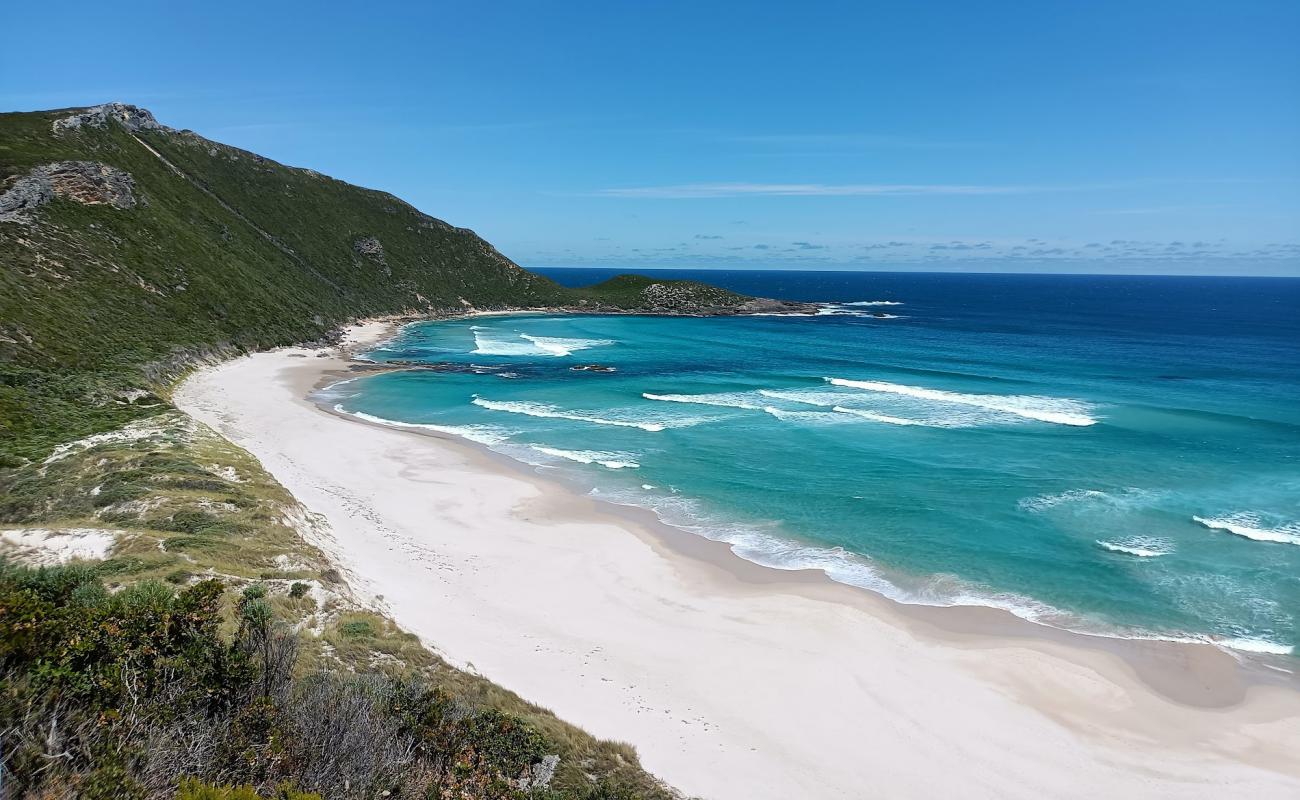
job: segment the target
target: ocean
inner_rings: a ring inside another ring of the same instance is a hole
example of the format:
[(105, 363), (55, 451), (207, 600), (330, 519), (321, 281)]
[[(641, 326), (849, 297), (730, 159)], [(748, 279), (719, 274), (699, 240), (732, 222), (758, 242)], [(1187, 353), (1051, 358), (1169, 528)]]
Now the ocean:
[[(750, 294), (824, 303), (820, 315), (716, 318), (514, 315), (415, 324), (367, 356), (376, 361), (404, 360), (447, 365), (440, 369), (383, 373), (331, 387), (325, 398), (344, 412), (458, 435), (562, 477), (608, 502), (651, 508), (667, 523), (730, 544), (739, 556), (776, 568), (819, 568), (832, 578), (908, 603), (995, 606), (1037, 622), (1094, 634), (1213, 641), (1235, 650), (1286, 655), (1300, 647), (1300, 279), (735, 271), (665, 271), (650, 274), (705, 280)], [(542, 270), (571, 286), (601, 280), (613, 270)]]

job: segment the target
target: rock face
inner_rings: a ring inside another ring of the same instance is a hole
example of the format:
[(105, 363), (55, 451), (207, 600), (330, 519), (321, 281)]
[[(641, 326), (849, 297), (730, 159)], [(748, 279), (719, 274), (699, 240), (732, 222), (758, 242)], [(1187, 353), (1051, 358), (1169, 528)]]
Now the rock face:
[(101, 163), (88, 161), (63, 161), (37, 167), (26, 176), (18, 180), (0, 196), (0, 222), (29, 223), (36, 209), (57, 197), (89, 205), (109, 205), (119, 209), (128, 209), (137, 205), (134, 180), (129, 173)]
[(785, 300), (777, 300), (765, 298), (753, 298), (733, 308), (737, 314), (775, 314), (808, 315), (816, 314), (820, 308), (819, 304)]
[(371, 259), (379, 264), (384, 273), (391, 276), (391, 270), (387, 264), (383, 246), (378, 238), (371, 236), (357, 239), (353, 243), (353, 250), (360, 256)]
[(372, 236), (358, 239), (354, 241), (353, 246), (354, 251), (361, 255), (372, 257), (382, 261), (384, 258), (384, 250), (382, 244), (377, 238)]
[(52, 126), (55, 133), (60, 133), (79, 130), (83, 127), (91, 127), (102, 128), (111, 120), (118, 122), (133, 133), (143, 130), (160, 130), (164, 129), (149, 111), (133, 105), (118, 103), (109, 103), (88, 108), (81, 112), (55, 121)]

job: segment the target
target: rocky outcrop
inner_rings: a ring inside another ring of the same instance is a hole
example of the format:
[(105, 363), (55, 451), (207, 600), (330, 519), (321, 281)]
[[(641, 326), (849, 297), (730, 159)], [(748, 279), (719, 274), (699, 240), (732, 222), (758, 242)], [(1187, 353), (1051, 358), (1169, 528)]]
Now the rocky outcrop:
[(137, 205), (134, 180), (129, 173), (101, 163), (88, 161), (63, 161), (40, 166), (18, 180), (0, 196), (0, 222), (30, 222), (36, 209), (57, 197), (88, 205), (109, 205), (119, 209), (128, 209)]
[(731, 309), (737, 314), (778, 314), (807, 315), (816, 314), (820, 308), (819, 304), (793, 301), (762, 298), (753, 298)]
[(148, 110), (132, 105), (120, 103), (108, 103), (87, 108), (76, 114), (56, 120), (53, 124), (54, 133), (61, 133), (79, 130), (84, 127), (102, 128), (110, 121), (118, 122), (133, 133), (145, 130), (163, 130), (164, 126), (160, 125)]
[(384, 259), (384, 251), (382, 243), (374, 236), (361, 238), (354, 241), (353, 246), (354, 251), (360, 255), (371, 257), (382, 262)]
[(0, 222), (26, 222), (37, 208), (53, 199), (53, 188), (49, 181), (40, 176), (29, 175), (18, 180), (0, 196)]
[(391, 270), (386, 261), (383, 245), (378, 238), (372, 236), (356, 239), (353, 243), (353, 251), (361, 256), (372, 260), (377, 263), (385, 274), (391, 276)]

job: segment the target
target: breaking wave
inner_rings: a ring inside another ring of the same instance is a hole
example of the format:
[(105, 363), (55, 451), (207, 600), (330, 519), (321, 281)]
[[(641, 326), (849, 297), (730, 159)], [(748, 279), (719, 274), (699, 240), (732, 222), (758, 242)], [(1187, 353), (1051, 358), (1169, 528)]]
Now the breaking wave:
[(850, 415), (874, 421), (903, 426), (928, 425), (928, 423), (879, 413), (867, 410), (857, 409), (840, 406), (833, 406), (831, 411)]
[(763, 410), (763, 405), (748, 401), (749, 393), (723, 393), (690, 395), (686, 394), (661, 394), (643, 393), (642, 397), (651, 401), (669, 402), (734, 408), (750, 410)]
[(871, 301), (859, 301), (842, 303), (843, 306), (860, 307), (885, 306), (897, 306), (905, 304), (899, 301), (877, 300)]
[(472, 400), (472, 404), (491, 410), (542, 418), (564, 419), (600, 425), (635, 428), (651, 432), (660, 432), (671, 427), (688, 427), (705, 420), (697, 419), (678, 419), (666, 421), (650, 421), (602, 417), (583, 412), (564, 410), (552, 405), (531, 401), (498, 401), (488, 400), (475, 395)]
[(428, 423), (408, 423), (383, 418), (357, 411), (348, 411), (341, 405), (335, 405), (334, 411), (374, 423), (395, 428), (427, 430), (459, 437), (488, 446), (499, 444), (509, 439), (515, 432), (491, 426), (474, 425), (458, 426), (447, 426)]
[(904, 396), (932, 402), (975, 407), (1043, 422), (1073, 426), (1090, 426), (1098, 421), (1087, 413), (1091, 408), (1088, 404), (1074, 400), (1034, 396), (968, 394), (950, 391), (903, 385), (879, 381), (865, 381), (828, 377), (823, 379), (832, 385), (872, 392)]
[(534, 336), (527, 334), (520, 334), (521, 338), (530, 342), (539, 349), (551, 355), (559, 357), (570, 355), (574, 352), (591, 348), (611, 345), (616, 343), (612, 340), (553, 337)]
[(540, 355), (558, 357), (568, 356), (580, 350), (615, 344), (614, 340), (536, 336), (522, 333), (510, 335), (503, 335), (497, 332), (474, 325), (471, 329), (475, 339), (475, 349), (469, 352), (473, 354), (507, 356), (533, 356)]
[(1300, 545), (1300, 524), (1294, 523), (1283, 524), (1275, 527), (1270, 527), (1255, 513), (1238, 513), (1219, 518), (1204, 518), (1193, 515), (1192, 520), (1205, 527), (1214, 530), (1220, 530), (1255, 541)]
[(1155, 537), (1129, 537), (1115, 541), (1097, 540), (1097, 545), (1106, 550), (1142, 558), (1152, 558), (1170, 554), (1175, 551), (1172, 540)]
[(1260, 654), (1283, 655), (1291, 655), (1294, 648), (1288, 645), (1276, 643), (1268, 640), (1251, 638), (1219, 638), (1211, 640), (1213, 644), (1235, 650)]
[(611, 453), (599, 451), (576, 451), (539, 445), (530, 445), (531, 449), (544, 454), (585, 464), (596, 464), (611, 469), (638, 468), (640, 464), (630, 459), (630, 455), (622, 453)]

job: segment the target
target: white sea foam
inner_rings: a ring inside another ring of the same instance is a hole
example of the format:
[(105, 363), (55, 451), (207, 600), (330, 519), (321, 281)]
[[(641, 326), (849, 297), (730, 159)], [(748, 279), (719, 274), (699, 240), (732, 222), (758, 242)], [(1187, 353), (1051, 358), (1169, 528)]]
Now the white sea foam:
[(814, 314), (818, 316), (847, 316), (861, 318), (888, 319), (897, 319), (902, 317), (897, 315), (864, 310), (863, 306), (901, 305), (902, 304), (883, 301), (864, 301), (853, 303), (822, 303)]
[(524, 341), (518, 341), (518, 337), (504, 338), (493, 332), (474, 326), (473, 331), (476, 345), (472, 354), (508, 356), (538, 355), (541, 351), (532, 342)]
[(552, 405), (530, 401), (496, 401), (485, 399), (475, 395), (472, 404), (491, 410), (542, 418), (564, 419), (600, 425), (635, 428), (651, 432), (659, 432), (671, 427), (687, 427), (705, 421), (697, 418), (685, 418), (662, 421), (650, 421), (596, 416), (588, 413), (561, 409)]
[(877, 300), (871, 301), (859, 301), (842, 303), (846, 306), (860, 307), (883, 306), (897, 306), (905, 304), (899, 301)]
[(608, 502), (650, 508), (667, 524), (728, 544), (737, 555), (756, 564), (782, 570), (818, 570), (837, 582), (869, 590), (902, 603), (936, 606), (981, 606), (1003, 609), (1027, 620), (1066, 627), (1072, 616), (1047, 604), (1023, 596), (984, 590), (970, 585), (951, 575), (936, 575), (905, 588), (888, 577), (868, 557), (850, 552), (840, 547), (821, 547), (797, 542), (779, 535), (776, 522), (736, 523), (710, 517), (695, 501), (676, 495), (651, 495), (615, 489), (594, 489), (592, 495)]
[(840, 316), (863, 317), (869, 317), (873, 316), (871, 313), (859, 310), (851, 309), (836, 305), (824, 305), (815, 312), (815, 316)]
[(1238, 513), (1216, 518), (1191, 517), (1194, 521), (1209, 529), (1225, 531), (1255, 541), (1300, 545), (1300, 524), (1291, 523), (1270, 527), (1255, 513)]
[(578, 351), (586, 349), (614, 344), (614, 340), (538, 336), (522, 333), (507, 335), (478, 326), (472, 326), (476, 347), (470, 352), (474, 354), (512, 356), (543, 355), (557, 357), (569, 356)]
[(1291, 646), (1262, 639), (1250, 638), (1216, 638), (1211, 640), (1214, 644), (1235, 650), (1253, 653), (1279, 655), (1290, 655), (1295, 649)]
[(1038, 512), (1064, 504), (1091, 499), (1105, 499), (1109, 496), (1105, 492), (1094, 490), (1071, 490), (1062, 493), (1036, 496), (1031, 498), (1025, 498), (1018, 501), (1018, 505), (1023, 511)]
[(474, 425), (460, 426), (447, 426), (428, 423), (411, 423), (392, 420), (357, 411), (348, 411), (341, 405), (335, 405), (335, 410), (373, 423), (396, 428), (428, 430), (455, 436), (489, 446), (504, 442), (512, 436), (515, 432), (491, 426)]
[(833, 405), (832, 410), (839, 413), (847, 414), (874, 421), (903, 426), (927, 425), (929, 423), (877, 413), (872, 411)]
[(1152, 558), (1174, 553), (1174, 546), (1172, 541), (1164, 538), (1135, 536), (1113, 541), (1097, 540), (1096, 544), (1106, 550), (1142, 558)]
[(692, 404), (753, 410), (760, 410), (764, 407), (760, 403), (751, 402), (751, 395), (747, 393), (682, 394), (662, 394), (642, 393), (643, 398), (654, 401)]
[(844, 418), (838, 418), (833, 414), (822, 412), (800, 411), (783, 409), (773, 406), (764, 406), (761, 410), (773, 417), (782, 421), (818, 425), (829, 424), (844, 421)]
[(530, 342), (539, 349), (554, 356), (560, 357), (570, 355), (574, 352), (591, 348), (611, 345), (616, 343), (612, 340), (534, 336), (529, 334), (520, 334), (520, 337)]
[(539, 445), (531, 445), (532, 449), (547, 455), (587, 464), (597, 464), (610, 469), (638, 468), (640, 465), (628, 454), (597, 451), (575, 451)]
[[(1069, 612), (1032, 598), (969, 583), (954, 575), (940, 574), (927, 577), (892, 576), (877, 566), (871, 558), (836, 547), (822, 547), (800, 543), (781, 535), (778, 522), (735, 523), (707, 513), (699, 502), (680, 496), (674, 488), (671, 495), (648, 491), (655, 488), (645, 483), (643, 492), (620, 489), (592, 489), (592, 495), (608, 502), (652, 509), (664, 523), (729, 545), (736, 555), (757, 564), (780, 570), (818, 570), (836, 582), (867, 589), (900, 603), (941, 607), (964, 606), (997, 608), (1025, 620), (1090, 636), (1185, 643), (1210, 644), (1227, 650), (1261, 654), (1286, 655), (1294, 652), (1290, 646), (1258, 638), (1156, 632), (1138, 628), (1118, 628), (1109, 623)], [(1154, 539), (1146, 545), (1151, 551), (1166, 546), (1172, 551), (1172, 543), (1157, 546)]]
[(986, 421), (976, 412), (965, 411), (961, 412), (945, 411), (935, 414), (931, 408), (929, 415), (920, 414), (910, 417), (904, 417), (874, 408), (863, 408), (843, 404), (859, 398), (860, 394), (834, 391), (802, 390), (765, 390), (758, 390), (759, 395), (783, 401), (820, 407), (856, 418), (896, 425), (942, 428), (972, 427)]
[(1074, 400), (1035, 396), (997, 395), (970, 394), (890, 383), (881, 381), (866, 381), (827, 377), (826, 381), (832, 385), (872, 392), (905, 396), (932, 402), (976, 407), (1038, 421), (1073, 426), (1091, 426), (1097, 421), (1087, 413), (1091, 408), (1088, 404)]

